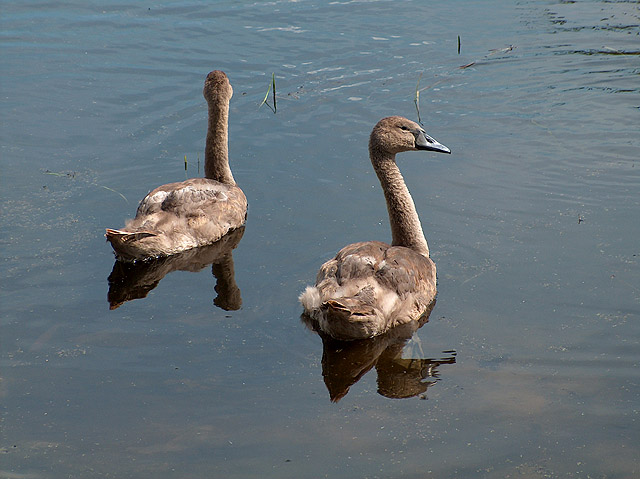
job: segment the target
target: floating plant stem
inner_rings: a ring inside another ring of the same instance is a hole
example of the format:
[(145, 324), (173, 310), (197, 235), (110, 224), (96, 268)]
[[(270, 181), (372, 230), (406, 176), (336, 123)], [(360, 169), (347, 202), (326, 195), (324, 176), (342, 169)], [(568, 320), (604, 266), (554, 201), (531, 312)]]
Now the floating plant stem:
[(267, 104), (267, 106), (269, 106), (271, 105), (268, 105), (267, 100), (269, 93), (271, 89), (271, 85), (269, 85), (269, 87), (267, 91), (263, 100), (259, 106), (259, 109), (262, 105)]
[(113, 192), (117, 194), (124, 199), (127, 204), (128, 204), (128, 201), (126, 197), (121, 193), (113, 189), (102, 185), (97, 185), (109, 191)]
[(87, 184), (99, 187), (117, 194), (128, 204), (127, 198), (121, 193), (116, 190), (106, 186), (101, 185), (94, 181), (87, 181), (82, 175), (78, 174), (74, 171), (65, 173), (53, 172), (49, 170), (45, 170), (43, 173), (47, 175), (55, 176), (60, 177), (65, 177), (74, 180), (78, 178)]
[(273, 95), (273, 108), (274, 114), (275, 114), (277, 110), (276, 99), (276, 88), (275, 77), (275, 73), (272, 73), (272, 77)]
[(188, 156), (184, 155), (184, 164), (185, 176), (186, 180), (188, 178), (187, 173), (187, 157)]
[(420, 114), (419, 103), (420, 89), (419, 89), (421, 77), (422, 77), (422, 72), (421, 72), (418, 79), (415, 92), (414, 101), (417, 113), (418, 121), (421, 125), (422, 124)]
[(516, 48), (514, 45), (510, 45), (507, 47), (495, 49), (491, 49), (489, 54), (486, 55), (485, 58), (490, 56), (493, 55), (503, 53), (507, 53), (515, 49)]
[(75, 178), (76, 174), (76, 172), (66, 173), (61, 173), (53, 172), (49, 170), (46, 170), (44, 173), (48, 175), (56, 176), (61, 177)]
[[(414, 96), (414, 101), (416, 108), (419, 123), (422, 124), (419, 106), (420, 92), (426, 90), (431, 89), (440, 84), (450, 81), (450, 79), (441, 75), (433, 75), (438, 79), (426, 86), (420, 88), (420, 83), (423, 71), (421, 72), (416, 86), (416, 90)], [(491, 57), (498, 54), (505, 54), (513, 51), (517, 47), (513, 45), (502, 48), (492, 49), (485, 55), (482, 58), (460, 66), (457, 69), (463, 70), (478, 64), (489, 63), (487, 60)], [(460, 54), (461, 48), (461, 38), (459, 34), (457, 37), (458, 45), (458, 54)]]
[(474, 65), (479, 61), (487, 59), (492, 56), (497, 54), (506, 53), (513, 51), (516, 47), (513, 45), (508, 45), (510, 46), (504, 48), (494, 49), (489, 50), (490, 53), (486, 54), (481, 60), (471, 62), (467, 64), (463, 65), (459, 67), (461, 69), (465, 69), (470, 67)]
[[(272, 79), (269, 85), (268, 89), (262, 102), (259, 106), (259, 109), (262, 105), (266, 104), (274, 113), (275, 115), (276, 111), (276, 94), (275, 77), (275, 73), (272, 73)], [(272, 107), (267, 101), (270, 92), (273, 92), (273, 102), (274, 106)]]

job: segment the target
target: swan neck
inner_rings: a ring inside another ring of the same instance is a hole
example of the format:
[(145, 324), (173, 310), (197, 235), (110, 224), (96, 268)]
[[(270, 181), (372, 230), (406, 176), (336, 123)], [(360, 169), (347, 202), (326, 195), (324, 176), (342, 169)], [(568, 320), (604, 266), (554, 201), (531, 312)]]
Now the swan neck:
[(414, 203), (395, 160), (395, 155), (378, 151), (372, 149), (370, 153), (373, 166), (379, 179), (385, 196), (391, 229), (393, 246), (402, 246), (410, 248), (426, 257), (429, 257), (429, 250)]
[(204, 172), (206, 178), (215, 180), (225, 184), (236, 185), (229, 166), (228, 149), (228, 118), (229, 108), (228, 101), (210, 101), (208, 111), (208, 127), (206, 139)]
[(242, 304), (241, 292), (235, 280), (235, 272), (233, 259), (231, 250), (218, 261), (212, 264), (212, 274), (216, 279), (215, 292), (218, 294), (213, 303), (227, 311), (238, 310)]

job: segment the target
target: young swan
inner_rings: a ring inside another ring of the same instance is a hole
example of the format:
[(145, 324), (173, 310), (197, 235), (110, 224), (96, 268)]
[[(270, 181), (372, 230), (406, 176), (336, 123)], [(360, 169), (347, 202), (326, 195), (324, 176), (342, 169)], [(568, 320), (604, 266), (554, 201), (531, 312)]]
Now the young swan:
[(395, 326), (419, 319), (436, 297), (436, 266), (429, 257), (429, 250), (414, 203), (395, 161), (396, 154), (405, 151), (422, 150), (450, 153), (449, 149), (426, 134), (418, 124), (402, 117), (394, 116), (380, 120), (371, 133), (369, 144), (370, 158), (385, 195), (392, 234), (392, 245), (376, 241), (355, 243), (347, 246), (338, 252), (337, 256), (323, 264), (317, 276), (316, 285), (307, 287), (299, 298), (304, 308), (304, 314), (315, 320), (322, 331), (339, 340), (353, 340), (373, 337), (383, 333)]
[(206, 140), (204, 167), (205, 178), (195, 178), (180, 182), (163, 185), (150, 192), (139, 204), (135, 218), (129, 221), (123, 230), (107, 229), (105, 236), (112, 246), (118, 259), (129, 261), (172, 255), (189, 249), (214, 243), (227, 233), (243, 225), (246, 219), (247, 201), (243, 192), (236, 184), (229, 167), (228, 152), (228, 120), (229, 104), (233, 91), (226, 74), (221, 71), (212, 71), (206, 78), (203, 93), (208, 105), (208, 130)]

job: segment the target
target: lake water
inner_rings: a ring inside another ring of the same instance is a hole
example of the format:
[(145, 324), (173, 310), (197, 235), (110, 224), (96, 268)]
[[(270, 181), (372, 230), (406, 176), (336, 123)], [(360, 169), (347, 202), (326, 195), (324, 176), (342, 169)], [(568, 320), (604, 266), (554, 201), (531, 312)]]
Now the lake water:
[[(277, 1), (163, 2), (71, 2), (3, 2), (0, 33), (1, 169), (1, 371), (0, 476), (15, 479), (63, 478), (301, 478), (628, 478), (640, 476), (640, 10), (635, 1)], [(454, 154), (404, 153), (399, 159), (438, 268), (438, 299), (428, 322), (420, 328), (350, 347), (327, 343), (301, 322), (297, 295), (314, 280), (318, 267), (341, 247), (354, 241), (391, 238), (383, 196), (367, 156), (368, 134), (377, 120), (392, 113), (418, 119), (414, 99), (418, 80), (420, 117), (428, 133), (451, 148)], [(151, 272), (120, 269), (103, 237), (104, 227), (121, 227), (150, 188), (186, 177), (196, 175), (202, 161), (207, 114), (201, 88), (207, 72), (224, 69), (234, 86), (230, 117), (230, 164), (250, 203), (247, 226), (232, 253), (233, 269), (218, 290), (210, 265), (161, 265)], [(261, 104), (274, 73), (277, 84), (277, 113)]]

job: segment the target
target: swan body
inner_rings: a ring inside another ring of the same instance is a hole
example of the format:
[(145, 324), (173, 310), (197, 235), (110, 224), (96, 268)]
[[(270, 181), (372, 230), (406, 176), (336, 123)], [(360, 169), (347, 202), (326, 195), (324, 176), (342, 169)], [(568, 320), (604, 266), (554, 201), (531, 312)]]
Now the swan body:
[(132, 261), (173, 255), (197, 247), (212, 244), (229, 232), (244, 225), (246, 219), (247, 201), (243, 192), (236, 184), (229, 167), (228, 152), (228, 110), (233, 91), (226, 74), (221, 71), (212, 71), (206, 78), (203, 93), (208, 104), (209, 114), (205, 153), (204, 178), (195, 178), (159, 186), (146, 195), (137, 208), (136, 216), (122, 229), (106, 229), (106, 236), (119, 260)]
[(392, 234), (392, 244), (375, 241), (355, 243), (342, 248), (335, 257), (323, 264), (318, 273), (315, 286), (310, 286), (299, 296), (306, 315), (316, 322), (323, 332), (339, 340), (355, 340), (373, 337), (384, 333), (396, 326), (417, 320), (428, 311), (436, 295), (436, 266), (429, 256), (429, 249), (414, 204), (395, 161), (396, 154), (404, 151), (423, 150), (450, 153), (449, 149), (426, 134), (418, 124), (401, 117), (394, 116), (380, 120), (371, 133), (369, 144), (370, 158), (385, 195)]

